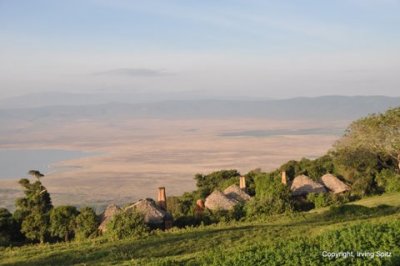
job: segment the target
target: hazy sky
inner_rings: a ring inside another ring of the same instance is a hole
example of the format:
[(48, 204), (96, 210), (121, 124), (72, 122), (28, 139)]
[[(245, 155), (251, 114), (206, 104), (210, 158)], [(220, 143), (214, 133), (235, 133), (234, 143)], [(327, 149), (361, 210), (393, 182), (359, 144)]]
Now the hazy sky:
[(274, 97), (308, 96), (334, 94), (361, 94), (400, 95), (400, 0), (291, 0), (258, 0), (162, 0), (158, 1), (90, 0), (47, 1), (35, 0), (0, 0), (0, 98), (26, 93), (46, 91), (97, 92), (164, 92), (191, 91), (209, 96), (224, 95)]

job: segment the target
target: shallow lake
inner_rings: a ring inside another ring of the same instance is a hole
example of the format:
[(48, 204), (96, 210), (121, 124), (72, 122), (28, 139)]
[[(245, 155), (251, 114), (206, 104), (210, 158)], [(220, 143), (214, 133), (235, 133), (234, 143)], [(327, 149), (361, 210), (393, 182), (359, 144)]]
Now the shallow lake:
[(61, 150), (51, 149), (0, 149), (0, 179), (10, 179), (28, 177), (27, 172), (32, 169), (41, 171), (44, 175), (52, 171), (51, 166), (52, 164), (66, 160), (82, 158), (94, 155), (94, 153), (78, 151)]

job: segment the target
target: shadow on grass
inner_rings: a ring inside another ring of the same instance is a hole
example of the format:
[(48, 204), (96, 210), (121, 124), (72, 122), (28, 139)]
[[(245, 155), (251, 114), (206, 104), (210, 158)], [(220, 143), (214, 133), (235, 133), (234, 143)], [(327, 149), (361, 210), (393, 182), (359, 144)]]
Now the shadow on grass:
[(400, 207), (395, 207), (387, 205), (380, 205), (376, 207), (371, 207), (371, 208), (360, 205), (351, 204), (347, 204), (337, 207), (333, 206), (326, 212), (319, 214), (313, 214), (308, 218), (302, 221), (292, 223), (288, 224), (289, 226), (306, 225), (327, 225), (336, 223), (341, 222), (359, 220), (364, 220), (379, 217), (391, 215), (396, 213), (400, 213)]
[[(99, 263), (110, 264), (128, 260), (153, 257), (152, 258), (173, 256), (202, 251), (210, 247), (210, 244), (215, 245), (223, 244), (229, 238), (235, 238), (240, 239), (246, 232), (267, 227), (267, 225), (248, 225), (238, 227), (207, 229), (201, 231), (166, 234), (158, 236), (152, 236), (146, 239), (140, 240), (125, 240), (114, 242), (108, 242), (97, 247), (79, 246), (80, 243), (72, 244), (70, 249), (58, 250), (53, 250), (43, 249), (43, 252), (48, 252), (49, 254), (42, 254), (36, 258), (32, 258), (25, 262), (11, 263), (3, 265), (19, 265), (23, 266), (32, 265), (50, 265), (97, 264)], [(36, 253), (40, 254), (40, 247), (39, 246)]]

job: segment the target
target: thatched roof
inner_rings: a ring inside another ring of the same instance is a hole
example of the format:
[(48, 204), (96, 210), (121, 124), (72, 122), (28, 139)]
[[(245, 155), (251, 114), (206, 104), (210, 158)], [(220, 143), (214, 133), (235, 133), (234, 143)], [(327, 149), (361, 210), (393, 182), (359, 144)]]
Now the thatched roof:
[(122, 211), (122, 209), (118, 207), (118, 206), (114, 204), (111, 204), (107, 206), (107, 207), (101, 215), (100, 218), (100, 224), (98, 228), (101, 232), (105, 232), (107, 223), (111, 220), (114, 215)]
[(344, 192), (350, 190), (350, 187), (344, 183), (335, 176), (331, 174), (327, 174), (321, 177), (321, 179), (322, 183), (330, 190), (335, 194)]
[(163, 210), (158, 206), (154, 200), (150, 199), (142, 199), (137, 202), (125, 208), (125, 211), (128, 211), (134, 209), (140, 213), (144, 214), (144, 219), (147, 224), (156, 225), (160, 225), (164, 223), (164, 221), (168, 220), (172, 220), (172, 215), (167, 212)]
[(307, 176), (303, 175), (300, 175), (295, 178), (292, 183), (291, 186), (292, 195), (296, 196), (300, 195), (304, 195), (310, 193), (323, 193), (327, 192), (324, 186), (314, 181)]
[(211, 210), (230, 210), (234, 208), (234, 207), (238, 202), (237, 200), (230, 198), (220, 191), (216, 190), (213, 192), (206, 198), (205, 203), (205, 207)]
[(228, 197), (235, 200), (240, 202), (247, 201), (251, 198), (249, 195), (238, 186), (234, 184), (224, 190), (223, 193)]

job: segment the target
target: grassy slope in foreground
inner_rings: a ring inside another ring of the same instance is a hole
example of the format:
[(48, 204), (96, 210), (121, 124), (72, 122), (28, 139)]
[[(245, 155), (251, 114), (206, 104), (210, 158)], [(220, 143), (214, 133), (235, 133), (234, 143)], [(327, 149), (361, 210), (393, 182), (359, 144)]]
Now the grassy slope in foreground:
[[(315, 256), (320, 256), (321, 250), (315, 249), (314, 240), (318, 238), (330, 242), (329, 234), (336, 235), (330, 231), (338, 231), (354, 227), (361, 224), (369, 226), (379, 226), (389, 224), (397, 226), (384, 229), (388, 236), (395, 230), (399, 229), (398, 222), (400, 218), (400, 193), (389, 194), (364, 199), (345, 207), (344, 212), (333, 212), (327, 209), (313, 213), (297, 214), (292, 217), (283, 216), (279, 217), (273, 217), (268, 221), (245, 222), (232, 224), (224, 224), (165, 232), (159, 232), (144, 239), (138, 240), (129, 239), (113, 242), (109, 242), (102, 237), (91, 241), (53, 244), (24, 246), (19, 248), (6, 248), (0, 251), (0, 265), (118, 265), (166, 265), (189, 264), (193, 265), (204, 264), (231, 264), (243, 265), (243, 261), (253, 264), (252, 259), (259, 262), (266, 258), (254, 258), (254, 256), (265, 256), (266, 252), (271, 252), (274, 261), (285, 260), (289, 254), (275, 254), (276, 247), (284, 247), (288, 253), (301, 247), (307, 246), (306, 251)], [(367, 239), (368, 244), (379, 247), (383, 244), (374, 239), (382, 240), (386, 247), (394, 247), (394, 259), (400, 259), (400, 241), (399, 237), (393, 239), (384, 235), (380, 237), (370, 235), (372, 239)], [(306, 260), (310, 254), (297, 254), (297, 257), (290, 258), (293, 265), (304, 265), (311, 264)], [(358, 232), (349, 230), (343, 236), (342, 242), (354, 241), (354, 233), (357, 239)], [(326, 260), (327, 264), (338, 265), (346, 265), (346, 260)], [(367, 265), (375, 261), (358, 260), (361, 265)], [(355, 245), (362, 248), (362, 242), (355, 240)], [(375, 207), (383, 204), (392, 206), (383, 208)], [(353, 205), (364, 205), (365, 207)]]

